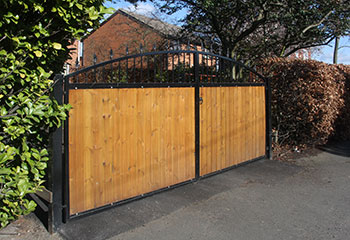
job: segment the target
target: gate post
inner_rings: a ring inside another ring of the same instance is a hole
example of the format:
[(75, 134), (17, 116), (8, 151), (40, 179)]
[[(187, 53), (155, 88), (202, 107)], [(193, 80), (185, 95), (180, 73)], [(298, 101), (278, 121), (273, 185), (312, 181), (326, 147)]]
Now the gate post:
[[(51, 137), (51, 162), (49, 170), (48, 183), (50, 190), (52, 193), (52, 202), (49, 207), (48, 226), (50, 232), (56, 231), (63, 222), (63, 217), (62, 213), (63, 207), (63, 178), (64, 174), (63, 155), (63, 131), (62, 122), (61, 126), (54, 131)], [(62, 105), (64, 93), (63, 88), (63, 75), (57, 74), (54, 78), (55, 86), (54, 84), (53, 94), (58, 104)]]
[(194, 54), (194, 68), (195, 88), (195, 176), (197, 180), (200, 176), (200, 86), (199, 65), (199, 53), (196, 51)]
[(266, 157), (271, 160), (272, 158), (272, 132), (271, 113), (271, 94), (272, 94), (270, 82), (269, 78), (264, 77), (265, 83), (265, 94), (266, 100), (265, 99), (266, 110)]

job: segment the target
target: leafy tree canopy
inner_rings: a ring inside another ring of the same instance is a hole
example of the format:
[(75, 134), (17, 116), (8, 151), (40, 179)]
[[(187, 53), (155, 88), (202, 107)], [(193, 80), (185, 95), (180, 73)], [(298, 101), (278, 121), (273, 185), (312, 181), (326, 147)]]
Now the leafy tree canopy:
[(0, 0), (0, 135), (0, 215), (1, 227), (6, 226), (10, 221), (15, 219), (19, 216), (31, 212), (35, 207), (35, 203), (25, 198), (27, 194), (35, 192), (43, 182), (46, 166), (49, 159), (47, 147), (50, 132), (64, 120), (68, 106), (61, 106), (49, 96), (53, 83), (52, 78), (54, 74), (61, 72), (64, 61), (68, 58), (69, 46), (72, 39), (80, 37), (90, 29), (97, 27), (104, 14), (109, 12), (103, 7), (104, 0)]
[(350, 27), (350, 5), (343, 0), (297, 0), (293, 1), (285, 0), (253, 0), (251, 1), (239, 0), (166, 0), (158, 3), (161, 9), (169, 14), (171, 14), (181, 9), (185, 8), (189, 9), (187, 16), (183, 19), (184, 25), (184, 34), (192, 34), (195, 38), (199, 38), (208, 43), (214, 43), (220, 46), (225, 51), (229, 50), (232, 54), (245, 60), (259, 58), (267, 56), (278, 56), (285, 57), (290, 55), (300, 49), (323, 45), (327, 44), (337, 36), (348, 34)]

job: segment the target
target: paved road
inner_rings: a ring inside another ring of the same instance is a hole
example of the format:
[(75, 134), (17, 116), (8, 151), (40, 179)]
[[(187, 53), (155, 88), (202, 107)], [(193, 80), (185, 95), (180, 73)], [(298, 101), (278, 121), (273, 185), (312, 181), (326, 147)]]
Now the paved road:
[[(260, 239), (318, 239), (350, 239), (350, 144), (346, 143), (335, 148), (327, 148), (315, 156), (300, 159), (289, 163), (276, 161), (262, 160), (176, 189), (159, 194), (93, 215), (72, 221), (60, 230), (60, 235), (56, 234), (51, 239), (82, 239), (91, 240), (108, 239), (112, 240), (123, 239), (162, 239), (166, 240), (177, 239), (238, 239)], [(29, 216), (21, 220), (31, 225), (26, 232), (20, 231), (20, 225), (17, 229), (22, 236), (12, 236), (5, 239), (49, 239), (47, 234), (33, 216)]]

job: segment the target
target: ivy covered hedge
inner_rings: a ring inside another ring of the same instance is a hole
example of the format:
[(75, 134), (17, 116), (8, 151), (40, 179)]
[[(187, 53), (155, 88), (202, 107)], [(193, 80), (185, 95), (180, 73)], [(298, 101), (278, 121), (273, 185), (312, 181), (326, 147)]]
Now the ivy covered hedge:
[(271, 81), (272, 93), (272, 123), (275, 145), (281, 146), (302, 148), (324, 144), (331, 139), (350, 139), (350, 66), (344, 65), (333, 65), (311, 60), (271, 58), (266, 60), (261, 64), (265, 76), (269, 77)]
[(103, 15), (107, 11), (103, 6), (103, 0), (0, 0), (0, 135), (0, 215), (1, 227), (5, 226), (11, 221), (34, 210), (37, 205), (26, 198), (26, 194), (36, 192), (42, 184), (49, 157), (47, 148), (50, 134), (56, 127), (60, 126), (67, 115), (68, 106), (61, 106), (49, 96), (54, 83), (52, 79), (55, 74), (60, 72), (68, 56), (70, 41), (83, 35), (89, 29), (97, 27)]

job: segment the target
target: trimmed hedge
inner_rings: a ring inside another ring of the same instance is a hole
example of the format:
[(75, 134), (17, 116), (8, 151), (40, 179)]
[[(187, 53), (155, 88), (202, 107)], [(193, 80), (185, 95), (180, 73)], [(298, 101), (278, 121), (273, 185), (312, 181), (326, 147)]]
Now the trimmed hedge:
[(297, 146), (301, 148), (312, 146), (325, 144), (330, 138), (341, 139), (350, 139), (350, 126), (349, 122), (350, 118), (350, 66), (342, 65), (333, 65), (311, 60), (270, 58), (263, 61), (261, 67), (263, 74), (271, 79), (272, 95), (272, 125), (275, 144), (282, 146)]

